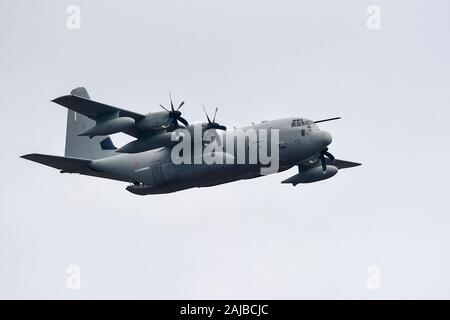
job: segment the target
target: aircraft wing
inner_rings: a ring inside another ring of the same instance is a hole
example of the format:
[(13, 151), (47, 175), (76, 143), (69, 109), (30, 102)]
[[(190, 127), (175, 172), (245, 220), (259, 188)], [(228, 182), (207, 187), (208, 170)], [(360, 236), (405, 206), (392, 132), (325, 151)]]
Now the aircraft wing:
[[(100, 126), (105, 122), (115, 119), (122, 118), (131, 118), (135, 120), (135, 125), (129, 126), (122, 130), (115, 131), (114, 133), (118, 132), (122, 132), (136, 138), (148, 138), (161, 132), (169, 130), (169, 125), (177, 119), (184, 123), (179, 115), (175, 118), (170, 118), (170, 112), (163, 111), (145, 115), (119, 108), (92, 100), (84, 87), (79, 87), (72, 90), (71, 94), (62, 96), (51, 101), (71, 110), (76, 113), (96, 121), (96, 126)], [(89, 128), (85, 128), (85, 131), (89, 131)], [(94, 133), (92, 136), (98, 135)], [(84, 134), (88, 136), (89, 134)]]
[[(326, 164), (329, 165), (334, 166), (340, 170), (341, 169), (351, 168), (354, 167), (362, 165), (360, 164), (362, 163), (358, 163), (344, 160), (336, 159), (332, 161), (330, 159), (326, 158)], [(299, 167), (301, 167), (305, 168), (320, 165), (320, 161), (319, 160), (319, 164), (316, 162), (312, 164), (309, 162), (304, 162), (299, 165)]]
[[(144, 115), (116, 107), (91, 100), (85, 88), (77, 88), (72, 91), (70, 95), (65, 95), (52, 100), (54, 102), (64, 107), (74, 111), (96, 121), (104, 116), (115, 114), (116, 117), (127, 117), (132, 118), (137, 122), (145, 117)], [(134, 127), (123, 131), (124, 133), (137, 138), (149, 133), (149, 131), (144, 132)]]
[(336, 167), (339, 169), (351, 168), (354, 167), (359, 166), (362, 164), (360, 163), (336, 159), (333, 161), (327, 158), (326, 160), (328, 165), (331, 165)]
[(145, 116), (137, 113), (111, 106), (88, 99), (75, 95), (67, 95), (56, 98), (52, 101), (62, 106), (84, 115), (91, 119), (96, 120), (100, 117), (118, 112), (120, 117), (128, 117), (132, 118), (137, 121), (142, 120)]

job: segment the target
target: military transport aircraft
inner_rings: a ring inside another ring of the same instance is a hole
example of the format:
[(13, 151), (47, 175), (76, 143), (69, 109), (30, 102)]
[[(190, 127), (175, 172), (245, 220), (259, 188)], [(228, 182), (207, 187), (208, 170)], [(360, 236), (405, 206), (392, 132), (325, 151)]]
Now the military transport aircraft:
[[(65, 157), (33, 153), (21, 157), (57, 169), (62, 173), (73, 173), (116, 180), (130, 183), (126, 189), (132, 193), (140, 195), (169, 193), (195, 187), (207, 187), (240, 180), (263, 176), (262, 168), (267, 167), (267, 163), (247, 161), (251, 158), (252, 143), (259, 146), (265, 143), (272, 143), (271, 155), (277, 155), (271, 161), (277, 161), (276, 172), (281, 172), (296, 166), (299, 173), (281, 182), (295, 185), (302, 183), (309, 183), (327, 179), (333, 176), (341, 169), (359, 166), (359, 163), (335, 159), (327, 147), (333, 141), (329, 133), (318, 128), (317, 123), (339, 119), (335, 118), (313, 121), (300, 117), (266, 121), (239, 129), (228, 129), (216, 122), (217, 107), (212, 121), (206, 112), (207, 122), (200, 125), (202, 132), (213, 131), (212, 137), (206, 140), (201, 136), (201, 147), (204, 151), (212, 142), (223, 147), (223, 151), (211, 150), (210, 155), (222, 160), (215, 163), (197, 162), (173, 163), (173, 152), (179, 142), (187, 137), (182, 132), (195, 134), (195, 125), (191, 125), (182, 116), (180, 109), (184, 104), (183, 101), (176, 109), (170, 96), (170, 108), (160, 106), (165, 110), (144, 115), (108, 105), (91, 100), (85, 88), (80, 87), (73, 90), (70, 95), (61, 96), (52, 101), (68, 109), (65, 153)], [(256, 133), (256, 140), (244, 136), (243, 157), (247, 162), (240, 163), (235, 161), (238, 147), (224, 148), (227, 143), (251, 130), (267, 132), (266, 136)], [(119, 148), (115, 147), (109, 135), (120, 132), (133, 136), (135, 140)], [(195, 152), (186, 157), (196, 158)], [(276, 135), (271, 135), (276, 129)], [(178, 134), (178, 139), (173, 138)]]

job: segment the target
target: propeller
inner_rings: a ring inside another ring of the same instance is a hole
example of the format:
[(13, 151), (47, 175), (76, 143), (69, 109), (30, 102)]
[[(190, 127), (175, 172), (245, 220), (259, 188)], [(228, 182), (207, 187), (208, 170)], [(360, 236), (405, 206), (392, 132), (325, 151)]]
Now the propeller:
[(215, 110), (213, 120), (211, 120), (205, 108), (203, 106), (203, 109), (207, 118), (208, 122), (206, 129), (211, 129), (224, 130), (224, 132), (227, 128), (225, 126), (221, 125), (215, 121), (218, 109), (217, 107)]
[(329, 158), (332, 162), (333, 160), (334, 162), (335, 158), (332, 154), (328, 152), (328, 148), (324, 148), (320, 153), (320, 154), (319, 158), (321, 162), (323, 174), (324, 173), (326, 172), (326, 166), (327, 166), (325, 157)]
[(179, 111), (182, 106), (184, 105), (184, 101), (181, 102), (177, 109), (175, 109), (173, 103), (172, 98), (170, 93), (169, 92), (170, 104), (170, 110), (165, 107), (161, 104), (160, 103), (161, 108), (168, 112), (169, 114), (169, 118), (173, 119), (172, 120), (171, 123), (172, 125), (173, 123), (176, 128), (180, 127), (178, 121), (185, 125), (186, 127), (189, 125), (187, 120), (180, 116), (183, 114)]

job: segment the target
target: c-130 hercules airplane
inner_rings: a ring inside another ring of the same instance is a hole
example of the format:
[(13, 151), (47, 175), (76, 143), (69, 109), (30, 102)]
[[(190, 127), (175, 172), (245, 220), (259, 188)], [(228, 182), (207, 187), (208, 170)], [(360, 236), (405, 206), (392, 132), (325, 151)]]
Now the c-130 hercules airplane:
[[(175, 109), (170, 96), (170, 109), (160, 105), (165, 110), (144, 115), (104, 104), (91, 100), (85, 88), (80, 87), (73, 90), (70, 95), (61, 96), (52, 101), (68, 109), (65, 153), (65, 157), (33, 153), (21, 157), (57, 169), (62, 173), (73, 173), (121, 181), (131, 183), (126, 189), (135, 194), (141, 195), (170, 193), (196, 187), (208, 187), (244, 179), (256, 178), (264, 175), (288, 170), (294, 166), (298, 166), (298, 173), (282, 182), (294, 185), (314, 182), (331, 178), (341, 169), (359, 166), (359, 163), (335, 159), (327, 147), (333, 140), (329, 133), (318, 128), (317, 123), (339, 119), (335, 118), (313, 121), (303, 118), (287, 118), (262, 122), (245, 128), (230, 130), (216, 122), (217, 107), (212, 121), (205, 111), (208, 122), (191, 126), (181, 115), (180, 108), (184, 105), (184, 101)], [(117, 149), (108, 135), (120, 132), (133, 136), (135, 140)], [(268, 153), (264, 157), (261, 153), (262, 149)], [(194, 151), (189, 150), (193, 145)]]

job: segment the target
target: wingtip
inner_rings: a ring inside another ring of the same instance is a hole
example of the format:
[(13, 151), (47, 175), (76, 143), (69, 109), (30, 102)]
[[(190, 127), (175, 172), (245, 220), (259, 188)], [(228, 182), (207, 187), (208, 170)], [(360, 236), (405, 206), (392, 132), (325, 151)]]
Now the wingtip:
[(51, 100), (49, 101), (55, 103), (60, 104), (60, 102), (68, 97), (70, 97), (70, 95), (65, 95), (58, 97)]
[(33, 153), (30, 153), (32, 154), (27, 154), (19, 156), (19, 157), (24, 159), (29, 160), (35, 155), (37, 154)]
[(363, 164), (361, 163), (351, 162), (349, 166), (349, 168), (361, 166)]

